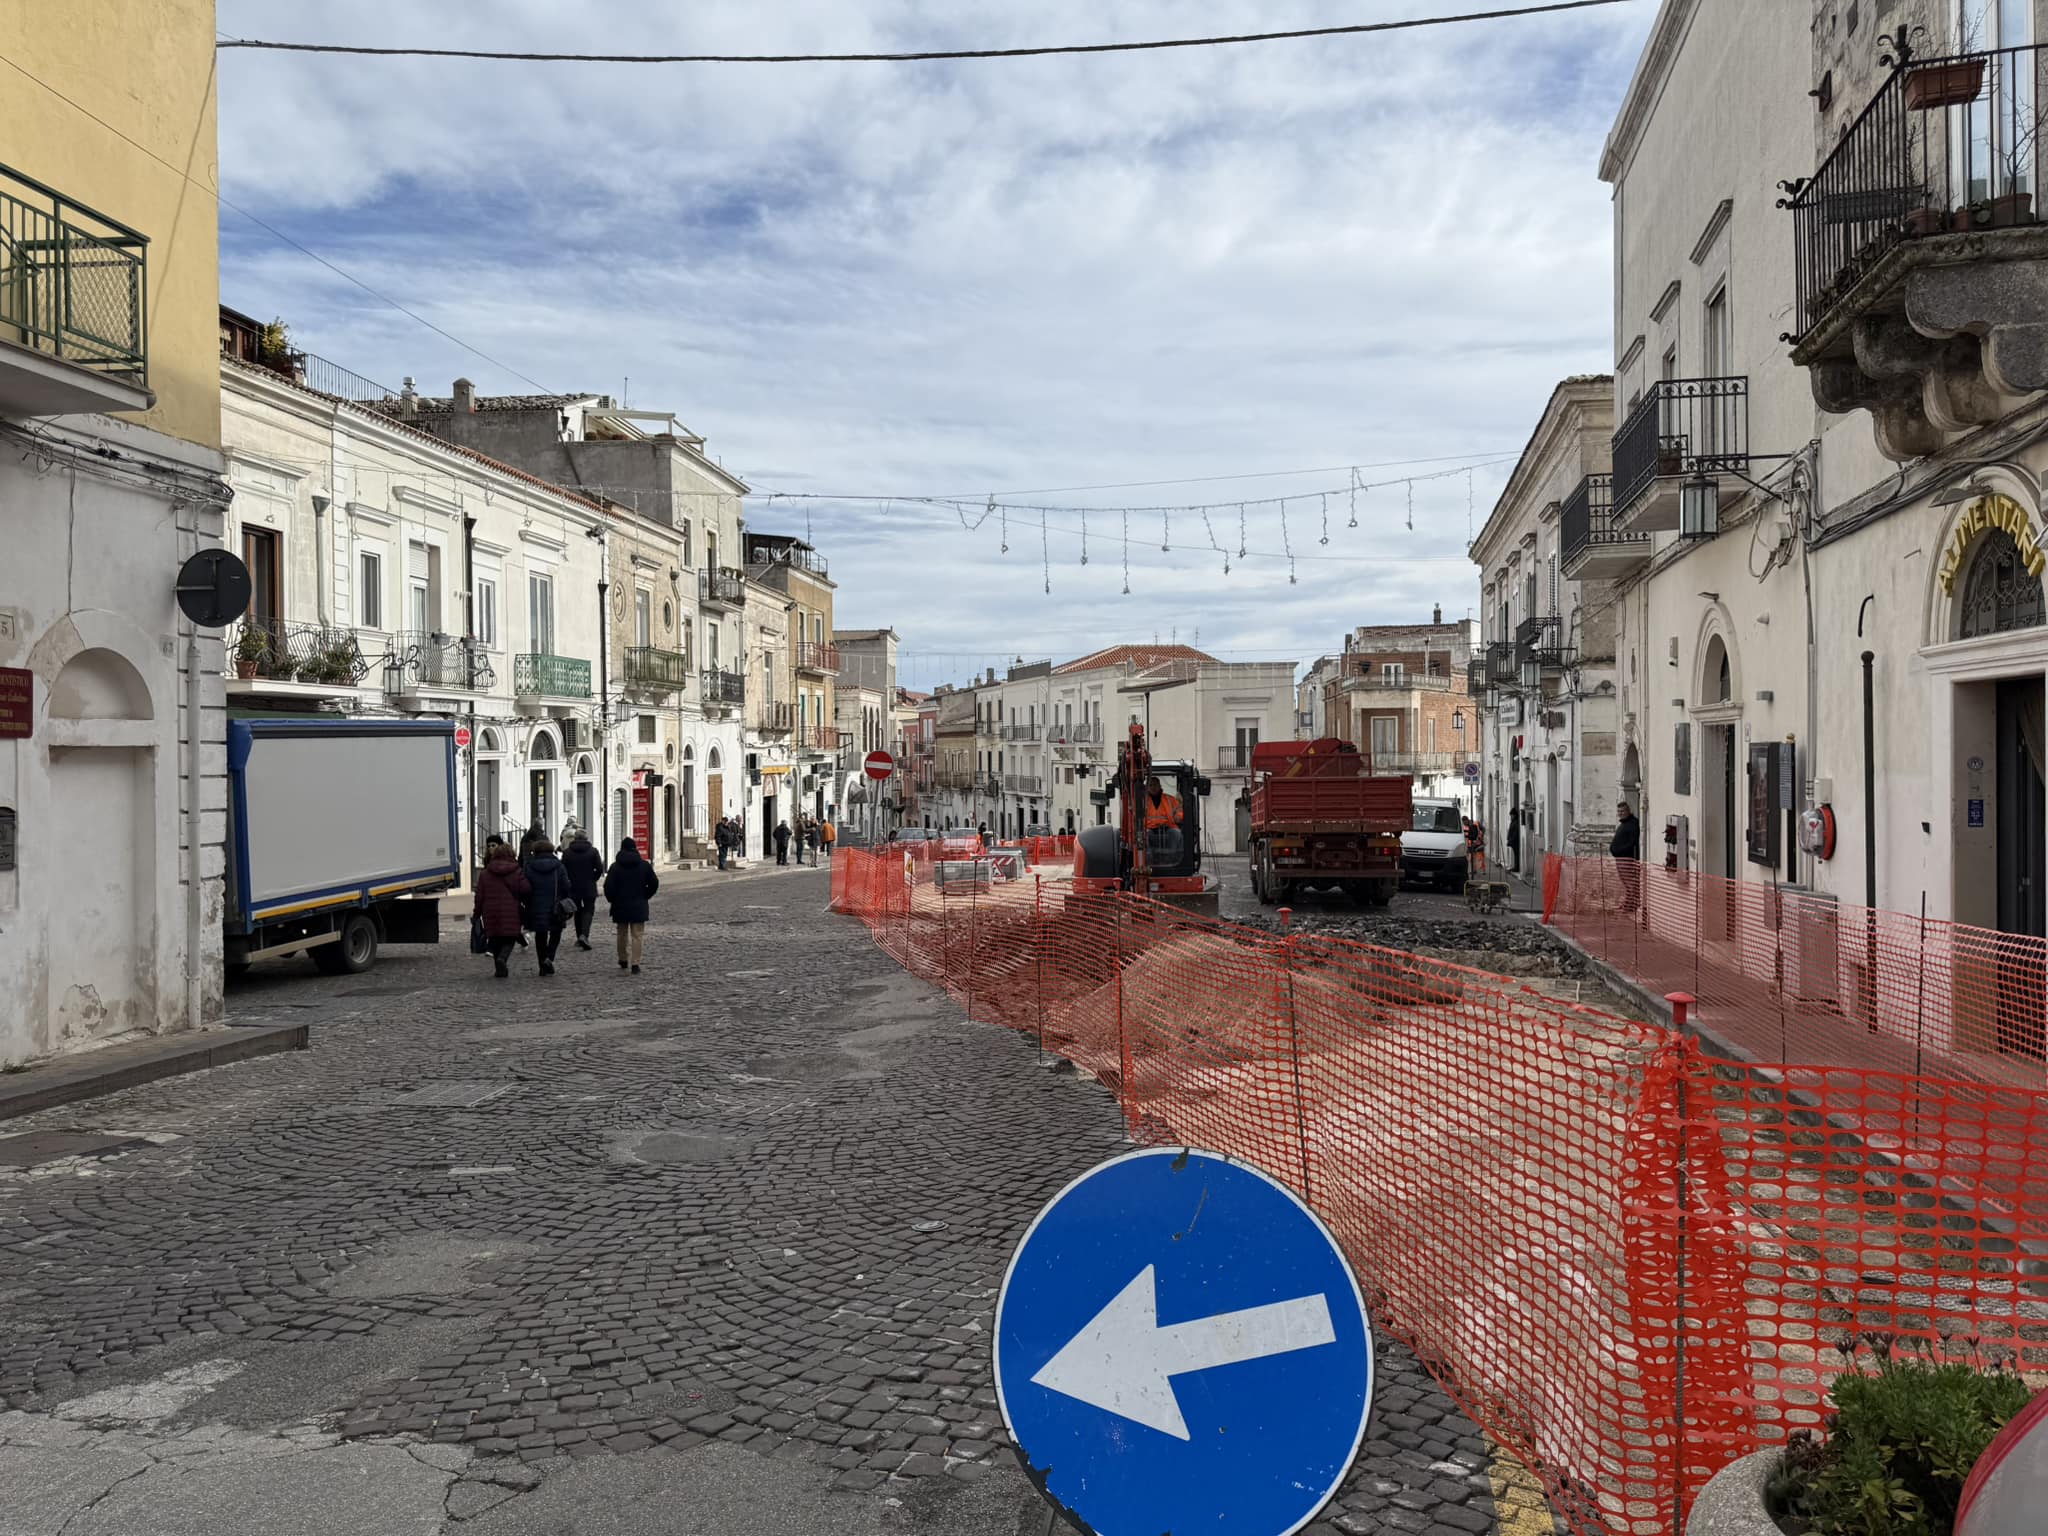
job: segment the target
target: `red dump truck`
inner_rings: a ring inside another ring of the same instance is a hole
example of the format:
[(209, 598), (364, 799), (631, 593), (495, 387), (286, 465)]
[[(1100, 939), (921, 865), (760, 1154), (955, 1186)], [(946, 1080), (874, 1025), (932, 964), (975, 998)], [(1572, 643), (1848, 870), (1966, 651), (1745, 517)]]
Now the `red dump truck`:
[(1358, 901), (1383, 906), (1390, 902), (1400, 879), (1401, 835), (1411, 820), (1412, 780), (1409, 775), (1375, 774), (1355, 745), (1334, 737), (1309, 741), (1260, 742), (1251, 758), (1250, 861), (1253, 889), (1262, 903), (1274, 904), (1299, 889), (1341, 889)]

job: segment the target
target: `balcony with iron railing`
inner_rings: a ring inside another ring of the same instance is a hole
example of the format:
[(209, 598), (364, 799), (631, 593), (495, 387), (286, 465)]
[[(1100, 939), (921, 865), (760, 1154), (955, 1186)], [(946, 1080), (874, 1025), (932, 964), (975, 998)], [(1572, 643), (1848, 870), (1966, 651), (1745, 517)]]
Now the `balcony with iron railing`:
[(1003, 782), (1005, 791), (1013, 795), (1040, 796), (1044, 795), (1044, 781), (1043, 776), (1011, 772), (1004, 775)]
[(591, 697), (592, 665), (589, 660), (545, 653), (520, 653), (513, 656), (513, 692), (516, 700), (527, 701), (543, 699), (587, 699)]
[(750, 554), (751, 563), (762, 566), (785, 565), (821, 578), (830, 578), (827, 559), (816, 550), (797, 546), (793, 544), (782, 545), (757, 546)]
[(1673, 530), (1687, 537), (1709, 537), (1718, 532), (1718, 472), (1745, 471), (1749, 463), (1748, 382), (1744, 377), (1656, 380), (1613, 437), (1612, 527), (1631, 536)]
[(1455, 692), (1463, 679), (1446, 672), (1417, 672), (1401, 666), (1363, 661), (1355, 670), (1348, 664), (1340, 678), (1340, 686), (1345, 692), (1366, 691), (1395, 692)]
[(1002, 733), (1004, 741), (1029, 743), (1039, 741), (1045, 728), (1041, 722), (1027, 720), (1007, 722)]
[(746, 595), (746, 578), (743, 571), (729, 567), (715, 567), (700, 571), (700, 600), (706, 603), (729, 608), (744, 607)]
[(146, 236), (5, 165), (0, 165), (0, 412), (34, 417), (106, 410), (142, 410), (154, 403), (148, 387)]
[(262, 620), (246, 617), (229, 626), (225, 636), (226, 674), (230, 693), (304, 693), (309, 690), (355, 689), (372, 669), (353, 630), (336, 626), (276, 619)]
[(1253, 751), (1256, 743), (1241, 745), (1233, 744), (1221, 746), (1218, 751), (1217, 768), (1219, 774), (1227, 776), (1242, 776), (1250, 773)]
[(745, 690), (743, 674), (711, 667), (701, 672), (702, 702), (707, 706), (730, 708), (739, 706), (744, 702)]
[(960, 791), (971, 791), (979, 784), (979, 775), (972, 769), (938, 767), (933, 774), (933, 782), (938, 788)]
[(1529, 683), (1537, 680), (1530, 677), (1528, 669), (1533, 666), (1541, 670), (1554, 670), (1564, 666), (1566, 659), (1563, 616), (1554, 614), (1527, 617), (1516, 626), (1515, 652), (1522, 682)]
[(1002, 775), (992, 772), (983, 774), (977, 786), (979, 791), (990, 796), (1000, 796), (1004, 791), (1004, 783)]
[(1653, 545), (1649, 535), (1617, 527), (1614, 514), (1612, 475), (1594, 475), (1583, 478), (1563, 503), (1559, 514), (1561, 571), (1567, 578), (1595, 581), (1625, 576), (1649, 558)]
[(2040, 183), (2041, 132), (2048, 109), (2048, 48), (2038, 45), (1914, 58), (1903, 28), (1881, 39), (1890, 72), (1811, 177), (1783, 184), (1794, 222), (1796, 305), (1791, 341), (1793, 362), (1808, 369), (1816, 401), (1826, 412), (1872, 411), (1880, 450), (1899, 462), (1936, 452), (1950, 436), (1998, 417), (1997, 397), (2048, 388), (2048, 351), (2029, 341), (2040, 321), (2039, 291), (2048, 265), (2048, 219)]
[(758, 732), (766, 734), (786, 734), (794, 730), (794, 706), (786, 701), (764, 700), (756, 704), (757, 716), (753, 728)]
[(1519, 680), (1519, 669), (1514, 642), (1506, 640), (1496, 640), (1487, 643), (1485, 658), (1485, 684), (1490, 688), (1516, 684)]
[(390, 637), (390, 649), (384, 664), (385, 693), (401, 697), (430, 692), (488, 692), (497, 685), (497, 666), (491, 654), (470, 638), (439, 632), (404, 631)]
[(1489, 685), (1488, 662), (1483, 651), (1471, 659), (1466, 670), (1467, 692), (1476, 696), (1482, 694)]
[(631, 646), (625, 652), (624, 682), (627, 688), (659, 693), (674, 693), (686, 687), (690, 676), (689, 660), (685, 653), (651, 646)]
[(1370, 766), (1374, 773), (1398, 774), (1403, 773), (1419, 776), (1437, 776), (1462, 773), (1466, 764), (1477, 760), (1477, 754), (1458, 751), (1429, 751), (1415, 752), (1398, 751), (1371, 754)]
[(799, 744), (814, 752), (838, 753), (851, 741), (852, 733), (833, 726), (811, 724), (800, 731)]
[(823, 676), (836, 675), (840, 670), (840, 652), (835, 643), (812, 641), (801, 641), (797, 647), (795, 663), (797, 670)]
[(1077, 721), (1053, 721), (1045, 727), (1045, 740), (1049, 745), (1066, 746), (1099, 747), (1103, 739), (1103, 725), (1100, 719), (1086, 719)]

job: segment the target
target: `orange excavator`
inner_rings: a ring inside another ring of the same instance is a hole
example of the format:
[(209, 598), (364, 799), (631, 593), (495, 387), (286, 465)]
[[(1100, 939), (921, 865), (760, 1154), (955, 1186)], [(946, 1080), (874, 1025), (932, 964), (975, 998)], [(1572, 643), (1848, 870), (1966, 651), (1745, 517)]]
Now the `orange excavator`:
[(1076, 839), (1073, 888), (1078, 891), (1124, 889), (1210, 917), (1219, 910), (1219, 882), (1202, 873), (1201, 828), (1202, 804), (1212, 785), (1190, 762), (1152, 759), (1143, 726), (1134, 723), (1118, 748), (1117, 768), (1102, 789), (1090, 793), (1099, 805), (1116, 804), (1115, 821), (1081, 830)]

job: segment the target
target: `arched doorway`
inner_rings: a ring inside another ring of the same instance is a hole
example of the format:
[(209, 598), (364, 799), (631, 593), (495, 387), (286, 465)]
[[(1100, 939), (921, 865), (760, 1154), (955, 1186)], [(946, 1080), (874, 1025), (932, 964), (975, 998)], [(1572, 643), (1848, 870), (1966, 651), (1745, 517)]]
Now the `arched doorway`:
[(528, 777), (528, 823), (540, 825), (544, 830), (552, 829), (559, 808), (557, 798), (561, 758), (559, 745), (552, 731), (536, 727), (529, 741), (527, 755)]
[(588, 834), (595, 828), (596, 800), (595, 763), (591, 754), (578, 754), (574, 767), (575, 818), (579, 827)]
[(476, 734), (475, 753), (476, 790), (473, 811), (473, 848), (480, 850), (489, 836), (506, 831), (509, 813), (504, 797), (504, 742), (501, 732), (493, 727), (484, 727)]
[(1697, 833), (1703, 872), (1732, 880), (1741, 873), (1737, 854), (1738, 800), (1737, 738), (1740, 709), (1735, 655), (1723, 633), (1710, 629), (1702, 645), (1694, 695), (1694, 709), (1699, 737), (1697, 745), (1700, 824)]
[[(154, 960), (157, 944), (155, 902), (158, 883), (154, 749), (144, 746), (51, 746), (48, 759), (47, 808), (49, 846), (62, 851), (64, 875), (37, 895), (46, 912), (51, 1046), (56, 1049), (157, 1026), (158, 1003)], [(70, 658), (49, 686), (49, 718), (54, 722), (151, 721), (155, 715), (146, 681), (126, 659), (112, 650), (87, 649)]]
[[(695, 767), (695, 753), (692, 745), (686, 744), (682, 747), (679, 771), (680, 785), (680, 812), (683, 830), (687, 832), (693, 830), (695, 825), (694, 807), (696, 802)], [(714, 810), (711, 814), (711, 820), (715, 821), (718, 813)]]

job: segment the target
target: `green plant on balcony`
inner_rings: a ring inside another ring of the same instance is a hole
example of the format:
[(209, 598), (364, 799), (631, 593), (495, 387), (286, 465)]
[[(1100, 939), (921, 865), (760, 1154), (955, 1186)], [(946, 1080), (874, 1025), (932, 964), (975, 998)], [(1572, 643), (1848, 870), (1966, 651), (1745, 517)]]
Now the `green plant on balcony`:
[(353, 685), (357, 675), (357, 659), (353, 643), (345, 639), (327, 641), (318, 646), (300, 666), (297, 675), (299, 681), (327, 685)]
[(257, 360), (267, 365), (276, 366), (288, 363), (292, 356), (291, 340), (288, 325), (279, 317), (260, 327), (257, 336)]
[(268, 633), (261, 628), (251, 625), (242, 630), (236, 642), (234, 656), (238, 678), (245, 680), (255, 677), (270, 648)]
[(1785, 1531), (1820, 1536), (1952, 1536), (1956, 1511), (1970, 1470), (1998, 1432), (2030, 1399), (2031, 1389), (2002, 1359), (1984, 1370), (1974, 1361), (1939, 1360), (1880, 1333), (1836, 1345), (1853, 1364), (1866, 1344), (1876, 1368), (1851, 1370), (1836, 1379), (1831, 1390), (1834, 1407), (1824, 1440), (1802, 1430), (1788, 1444), (1784, 1465), (1766, 1488), (1766, 1506)]

